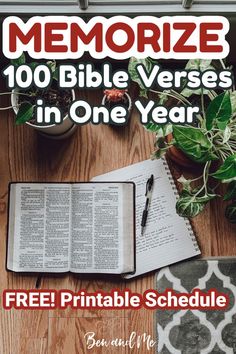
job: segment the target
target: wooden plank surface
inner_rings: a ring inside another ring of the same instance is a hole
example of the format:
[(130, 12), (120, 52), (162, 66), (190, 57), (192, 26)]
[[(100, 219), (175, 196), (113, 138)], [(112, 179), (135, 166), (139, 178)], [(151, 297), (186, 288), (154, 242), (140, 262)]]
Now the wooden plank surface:
[[(5, 257), (7, 218), (7, 200), (8, 182), (13, 181), (86, 181), (96, 175), (140, 161), (149, 157), (153, 149), (154, 137), (143, 129), (139, 122), (137, 115), (134, 111), (127, 127), (114, 127), (101, 125), (97, 126), (87, 125), (77, 129), (76, 133), (66, 141), (54, 141), (46, 140), (30, 128), (26, 126), (16, 127), (14, 123), (14, 117), (12, 113), (0, 112), (0, 235), (1, 239), (0, 256), (0, 282), (1, 292), (7, 288), (19, 288), (30, 289), (35, 287), (36, 277), (10, 273), (5, 271)], [(126, 348), (121, 349), (101, 347), (88, 351), (84, 336), (86, 332), (96, 332), (97, 338), (129, 338), (130, 333), (135, 331), (139, 334), (147, 333), (155, 338), (153, 312), (144, 310), (134, 311), (75, 311), (70, 309), (50, 311), (0, 311), (0, 354), (47, 354), (116, 353), (147, 353), (146, 347), (130, 350)], [(235, 228), (228, 224), (223, 215), (223, 204), (217, 200), (207, 207), (206, 211), (195, 219), (194, 223), (203, 254), (208, 256), (213, 255), (236, 255), (236, 249)], [(142, 293), (146, 290), (154, 287), (154, 273), (128, 282), (111, 280), (83, 278), (69, 275), (56, 277), (51, 276), (43, 279), (42, 288), (59, 289), (63, 288), (75, 291), (85, 287), (88, 291), (95, 291), (101, 289), (108, 291), (115, 287), (123, 288), (127, 287), (134, 291)], [(76, 96), (84, 98), (93, 104), (101, 102), (102, 92), (78, 92)], [(0, 103), (7, 104), (7, 99)]]

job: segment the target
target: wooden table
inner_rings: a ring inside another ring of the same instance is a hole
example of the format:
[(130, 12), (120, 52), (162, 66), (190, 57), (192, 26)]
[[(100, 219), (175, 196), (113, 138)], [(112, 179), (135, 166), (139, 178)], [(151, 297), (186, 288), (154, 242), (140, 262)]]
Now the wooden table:
[[(115, 169), (149, 158), (153, 148), (154, 137), (145, 131), (139, 122), (138, 115), (134, 111), (127, 127), (96, 126), (88, 125), (78, 128), (74, 136), (64, 141), (54, 141), (46, 140), (29, 127), (25, 126), (15, 127), (13, 112), (1, 112), (0, 119), (0, 230), (1, 239), (0, 278), (1, 294), (4, 289), (13, 288), (31, 289), (35, 287), (36, 277), (10, 273), (5, 271), (5, 252), (7, 221), (7, 212), (8, 182), (13, 181), (86, 181), (96, 175)], [(117, 353), (131, 353), (129, 349), (98, 348), (88, 351), (85, 344), (84, 334), (89, 331), (95, 331), (97, 338), (129, 338), (130, 332), (135, 331), (139, 334), (148, 333), (155, 338), (154, 323), (154, 314), (151, 310), (125, 311), (84, 311), (78, 310), (32, 311), (16, 310), (6, 311), (2, 309), (0, 324), (0, 354), (48, 354)], [(218, 200), (211, 203), (203, 213), (195, 219), (194, 223), (203, 255), (236, 255), (236, 239), (235, 228), (229, 225), (223, 215), (223, 204)], [(56, 278), (52, 276), (44, 278), (41, 287), (45, 289), (70, 289), (75, 292), (85, 287), (90, 292), (102, 289), (108, 291), (115, 287), (123, 289), (127, 287), (136, 292), (142, 293), (147, 289), (154, 287), (154, 273), (129, 282), (110, 282), (68, 275)], [(78, 97), (82, 97), (95, 104), (100, 102), (102, 96), (101, 92), (86, 93), (78, 92)], [(131, 352), (144, 354), (148, 351), (142, 347)], [(8, 101), (5, 99), (6, 106)]]

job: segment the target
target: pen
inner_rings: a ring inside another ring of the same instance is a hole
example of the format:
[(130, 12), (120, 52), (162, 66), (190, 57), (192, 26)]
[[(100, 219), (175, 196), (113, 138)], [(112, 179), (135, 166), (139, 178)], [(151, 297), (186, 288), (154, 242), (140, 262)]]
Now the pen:
[(36, 280), (35, 287), (37, 289), (39, 289), (41, 287), (42, 279), (42, 274), (39, 274)]
[(145, 194), (146, 198), (145, 209), (143, 211), (141, 225), (141, 235), (143, 235), (146, 224), (148, 213), (149, 208), (150, 204), (151, 195), (153, 187), (154, 182), (154, 178), (153, 173), (150, 178), (147, 180), (146, 187), (146, 192)]

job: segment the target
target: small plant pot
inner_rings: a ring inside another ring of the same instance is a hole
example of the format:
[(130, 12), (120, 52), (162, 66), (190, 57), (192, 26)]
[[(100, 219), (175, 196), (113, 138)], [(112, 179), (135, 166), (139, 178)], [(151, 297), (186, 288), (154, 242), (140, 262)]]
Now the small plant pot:
[[(57, 138), (59, 139), (69, 135), (67, 134), (72, 131), (74, 132), (75, 125), (69, 117), (70, 116), (66, 115), (63, 120), (64, 121), (60, 124), (56, 124), (48, 125), (43, 126), (31, 123), (32, 122), (26, 122), (27, 125), (33, 128), (41, 133), (45, 136), (51, 138)], [(18, 90), (14, 89), (13, 91), (12, 89), (11, 100), (11, 104), (16, 115), (18, 112), (18, 103), (19, 99)], [(71, 90), (72, 100), (73, 102), (75, 99), (75, 94), (74, 90)]]
[(111, 108), (120, 105), (125, 105), (127, 107), (128, 111), (128, 119), (129, 117), (131, 112), (132, 106), (132, 100), (129, 94), (127, 92), (123, 95), (126, 97), (126, 102), (124, 103), (123, 101), (112, 103), (107, 100), (107, 96), (105, 94), (103, 97), (102, 101), (102, 105), (106, 106), (107, 108)]

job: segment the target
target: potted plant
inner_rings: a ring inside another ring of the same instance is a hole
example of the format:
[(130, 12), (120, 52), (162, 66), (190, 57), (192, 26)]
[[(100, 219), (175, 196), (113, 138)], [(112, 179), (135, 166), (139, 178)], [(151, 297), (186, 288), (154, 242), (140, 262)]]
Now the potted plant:
[[(17, 88), (13, 89), (11, 93), (3, 93), (0, 95), (11, 94), (11, 107), (7, 107), (6, 109), (13, 108), (16, 115), (16, 125), (26, 124), (35, 129), (47, 137), (55, 139), (59, 139), (67, 137), (73, 133), (76, 127), (76, 125), (69, 119), (68, 114), (69, 106), (75, 99), (75, 90), (59, 89), (57, 85), (57, 69), (55, 61), (49, 61), (46, 63), (50, 68), (53, 79), (50, 85), (47, 89), (40, 89), (35, 87), (31, 87), (28, 89), (23, 90)], [(35, 117), (35, 112), (36, 102), (38, 98), (43, 99), (46, 105), (59, 107), (64, 116), (62, 124), (38, 124)], [(19, 59), (12, 61), (13, 64), (17, 66), (25, 63), (25, 58), (23, 54)], [(35, 67), (37, 63), (33, 62), (28, 65)]]
[(111, 88), (113, 89), (108, 89), (104, 90), (104, 95), (102, 101), (102, 105), (106, 105), (105, 106), (110, 109), (114, 107), (115, 106), (120, 105), (125, 106), (128, 110), (129, 114), (130, 114), (132, 106), (132, 101), (130, 96), (127, 91), (128, 90), (123, 90), (115, 88)]
[[(192, 163), (200, 172), (200, 175), (193, 179), (187, 179), (183, 175), (177, 180), (183, 187), (176, 205), (176, 209), (178, 214), (184, 217), (193, 217), (199, 214), (204, 208), (209, 200), (219, 197), (217, 190), (218, 186), (222, 183), (227, 185), (227, 190), (223, 198), (231, 203), (226, 206), (225, 214), (230, 222), (236, 223), (236, 92), (232, 89), (224, 91), (217, 91), (203, 89), (191, 90), (183, 86), (179, 92), (172, 90), (160, 92), (154, 89), (149, 90), (152, 94), (156, 94), (158, 104), (168, 104), (169, 99), (173, 100), (184, 105), (191, 105), (194, 99), (194, 104), (199, 103), (201, 111), (194, 126), (188, 125), (173, 125), (169, 124), (163, 125), (158, 125), (154, 123), (149, 123), (144, 127), (151, 132), (156, 134), (155, 149), (153, 154), (153, 158), (160, 158), (168, 152), (173, 159), (173, 147), (176, 155), (174, 160), (178, 162), (178, 155), (185, 159), (184, 164)], [(141, 95), (147, 97), (149, 93), (138, 78), (135, 70), (138, 60), (132, 57), (129, 64), (129, 72), (132, 80), (136, 82), (139, 86)], [(212, 60), (189, 60), (185, 69), (197, 69), (203, 71), (213, 67)], [(147, 71), (149, 71), (153, 63), (151, 59), (148, 58), (141, 61), (145, 66)], [(225, 68), (223, 61), (219, 62)], [(210, 180), (214, 183), (212, 187)]]

